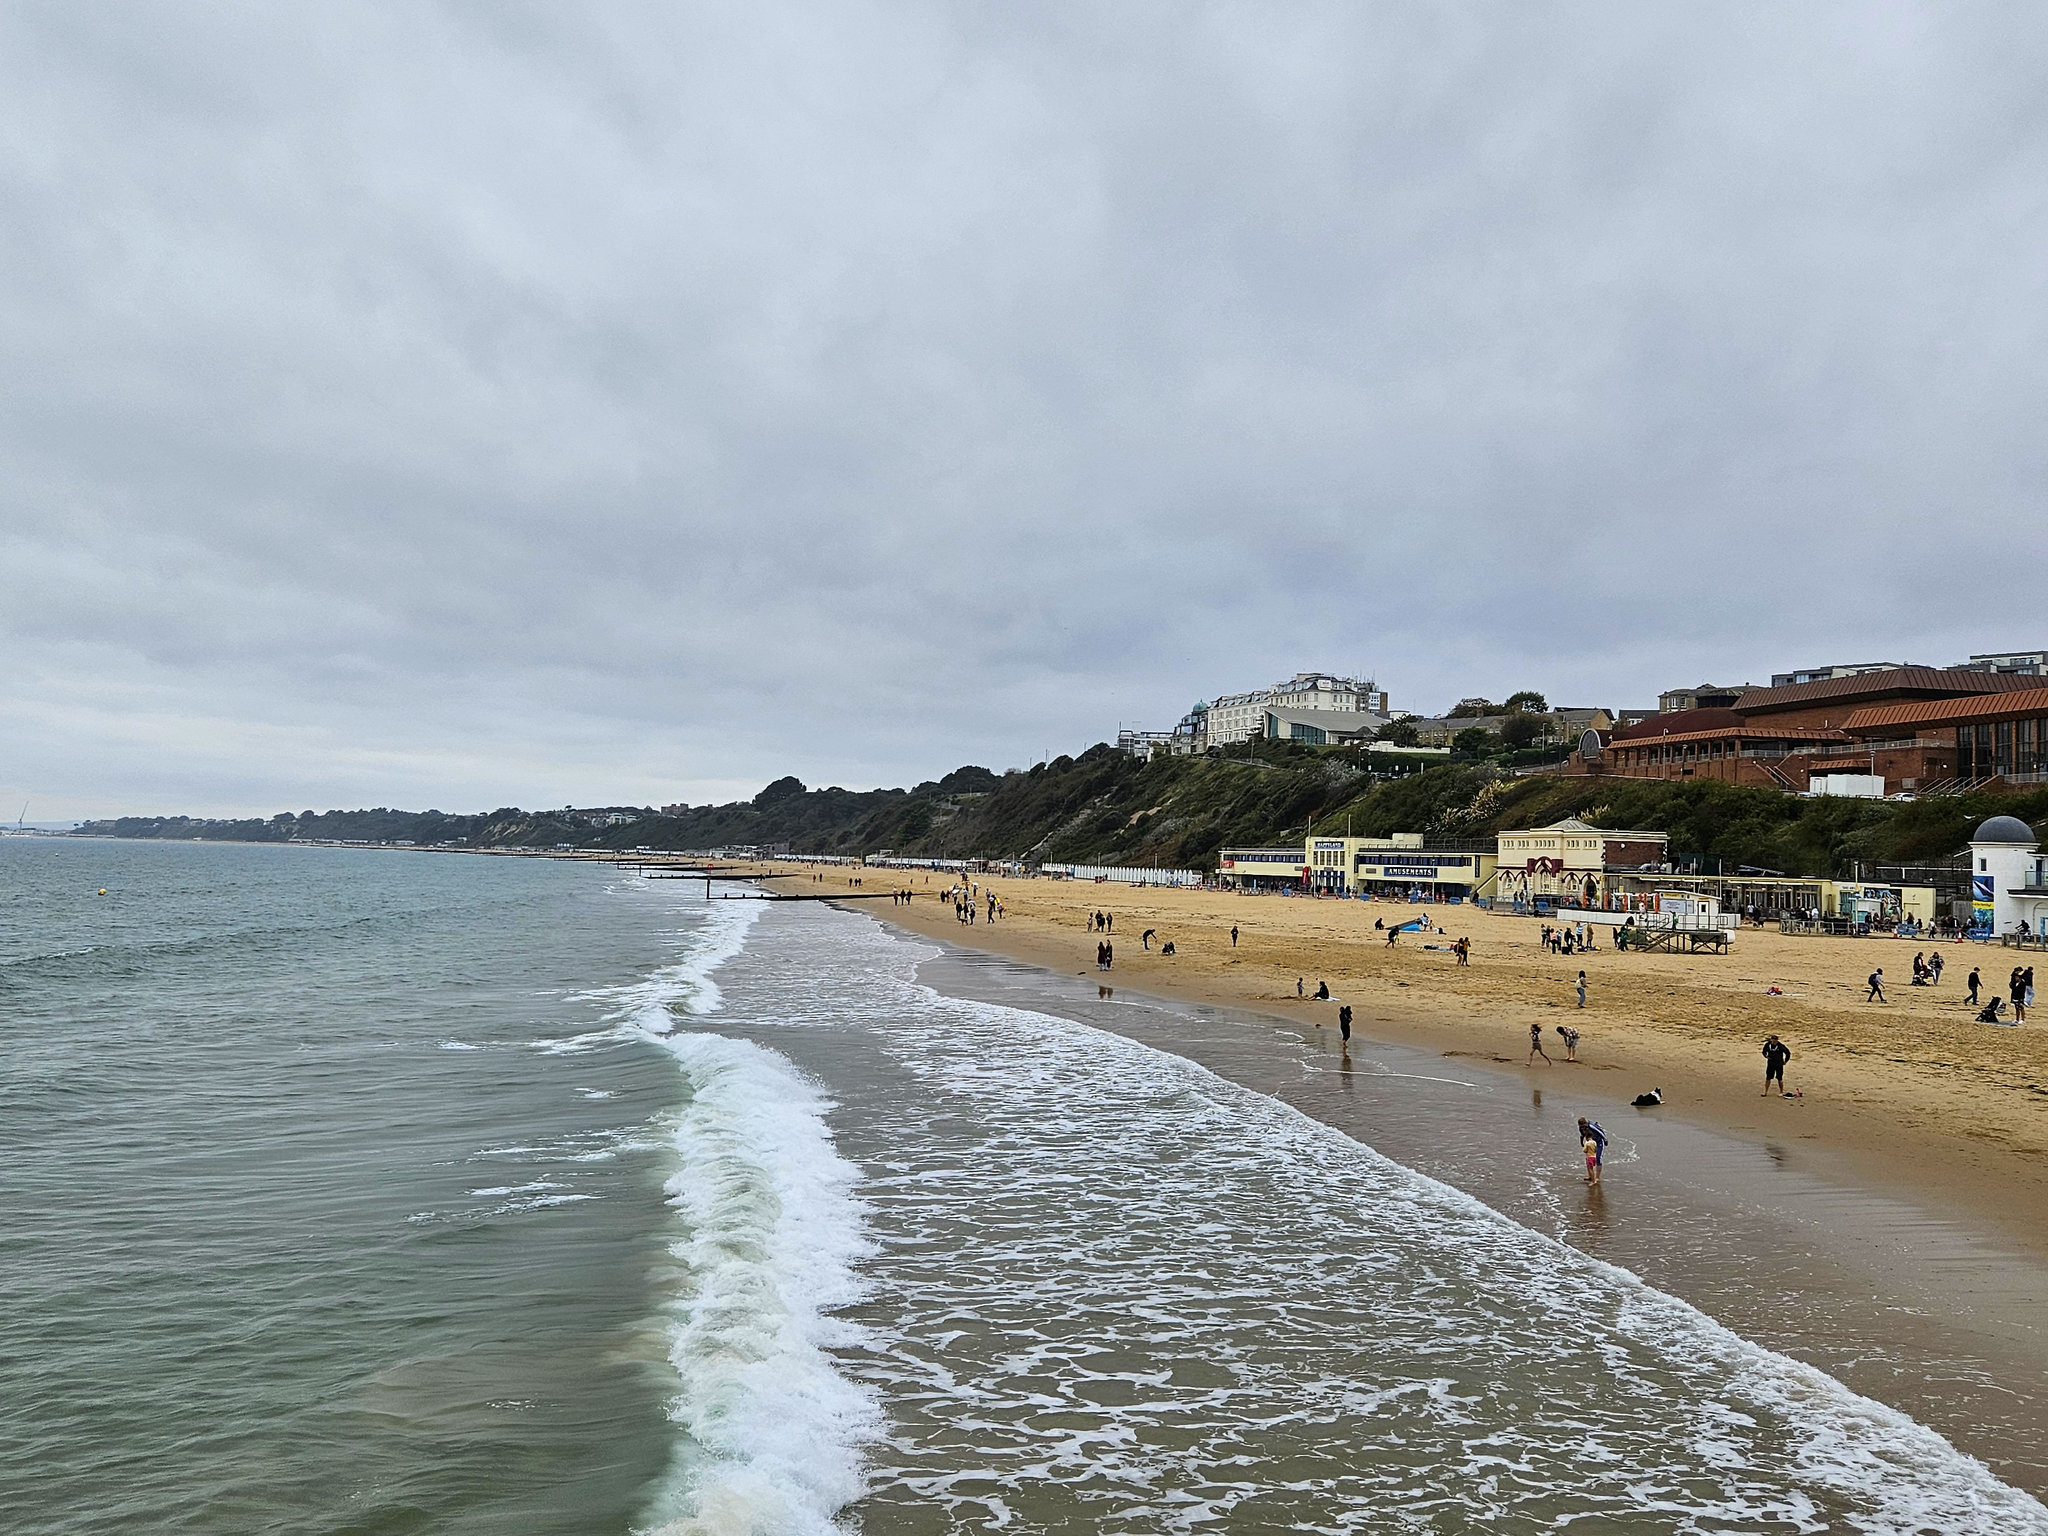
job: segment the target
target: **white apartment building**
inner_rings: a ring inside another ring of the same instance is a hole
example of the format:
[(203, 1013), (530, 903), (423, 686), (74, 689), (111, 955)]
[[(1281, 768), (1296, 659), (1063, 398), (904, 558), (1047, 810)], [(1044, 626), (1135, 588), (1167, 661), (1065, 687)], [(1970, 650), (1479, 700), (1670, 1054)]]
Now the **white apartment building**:
[(1243, 694), (1218, 696), (1206, 710), (1205, 746), (1214, 747), (1242, 741), (1263, 733), (1266, 713), (1269, 709), (1388, 715), (1387, 695), (1371, 679), (1363, 680), (1307, 671), (1267, 688)]
[(1974, 654), (1958, 669), (2022, 675), (2048, 675), (2048, 652), (2038, 651)]

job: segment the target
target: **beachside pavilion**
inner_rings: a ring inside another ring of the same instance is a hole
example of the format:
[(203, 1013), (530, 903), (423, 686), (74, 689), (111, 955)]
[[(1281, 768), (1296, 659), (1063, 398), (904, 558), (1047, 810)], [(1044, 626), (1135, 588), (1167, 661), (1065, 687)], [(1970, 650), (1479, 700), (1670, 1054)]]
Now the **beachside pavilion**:
[(1494, 897), (1497, 905), (1518, 906), (1540, 900), (1603, 908), (1620, 893), (1618, 877), (1665, 865), (1669, 836), (1664, 832), (1600, 829), (1574, 817), (1547, 826), (1498, 834)]
[(1398, 833), (1388, 837), (1310, 837), (1304, 851), (1311, 888), (1337, 895), (1437, 902), (1464, 901), (1489, 894), (1496, 859), (1491, 841), (1439, 839), (1429, 844), (1420, 833)]
[(1224, 847), (1218, 853), (1218, 878), (1226, 886), (1251, 891), (1303, 888), (1310, 869), (1301, 845), (1284, 847)]

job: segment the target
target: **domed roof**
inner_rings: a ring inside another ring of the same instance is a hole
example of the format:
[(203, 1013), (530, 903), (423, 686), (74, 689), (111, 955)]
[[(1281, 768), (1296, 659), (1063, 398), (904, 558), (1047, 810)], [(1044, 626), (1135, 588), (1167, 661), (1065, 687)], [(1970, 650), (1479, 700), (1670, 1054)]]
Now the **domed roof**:
[(2038, 840), (2034, 831), (2027, 823), (2009, 815), (1997, 815), (1986, 820), (1976, 829), (1970, 840), (1974, 844), (2035, 844)]

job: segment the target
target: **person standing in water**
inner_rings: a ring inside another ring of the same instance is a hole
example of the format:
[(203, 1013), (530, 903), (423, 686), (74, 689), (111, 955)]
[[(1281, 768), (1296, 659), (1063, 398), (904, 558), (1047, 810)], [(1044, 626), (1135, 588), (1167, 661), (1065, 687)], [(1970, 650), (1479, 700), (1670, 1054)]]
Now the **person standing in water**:
[(1351, 1027), (1353, 1015), (1353, 1010), (1349, 1004), (1339, 1006), (1338, 1019), (1341, 1039), (1347, 1046), (1351, 1035)]
[(1594, 1184), (1599, 1183), (1599, 1172), (1604, 1160), (1604, 1150), (1608, 1140), (1605, 1132), (1596, 1122), (1580, 1116), (1577, 1123), (1582, 1149), (1588, 1149), (1588, 1182)]

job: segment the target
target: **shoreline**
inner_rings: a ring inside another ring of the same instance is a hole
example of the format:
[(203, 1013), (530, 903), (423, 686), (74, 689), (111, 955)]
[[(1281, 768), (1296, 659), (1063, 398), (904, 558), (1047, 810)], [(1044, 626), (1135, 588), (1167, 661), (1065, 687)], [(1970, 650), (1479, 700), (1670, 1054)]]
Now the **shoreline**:
[[(1708, 1315), (1759, 1346), (1810, 1363), (1860, 1393), (1930, 1427), (2019, 1489), (2048, 1496), (2048, 1265), (1957, 1219), (1936, 1219), (1895, 1192), (1837, 1178), (1773, 1146), (1754, 1145), (1675, 1116), (1615, 1111), (1599, 1102), (1600, 1079), (1576, 1075), (1537, 1086), (1489, 1061), (1449, 1058), (1430, 1044), (1378, 1041), (1359, 1031), (1347, 1051), (1332, 1030), (1281, 1013), (1120, 984), (1108, 989), (1092, 970), (1054, 969), (992, 945), (965, 942), (947, 908), (943, 923), (900, 923), (901, 909), (864, 901), (844, 906), (939, 952), (918, 965), (919, 980), (945, 995), (1067, 1017), (1176, 1055), (1326, 1125), (1399, 1164), (1478, 1200), (1509, 1220), (1617, 1267)], [(1603, 1115), (1611, 1136), (1609, 1180), (1589, 1191), (1577, 1164), (1574, 1115)]]
[[(1225, 1007), (1336, 1037), (1336, 1005), (1350, 1001), (1359, 1038), (1423, 1050), (1528, 1083), (1582, 1093), (1621, 1115), (1638, 1092), (1661, 1086), (1666, 1102), (1655, 1114), (1759, 1147), (1821, 1177), (1902, 1199), (1945, 1221), (1965, 1217), (1988, 1236), (2048, 1269), (2048, 1041), (2030, 1027), (2002, 1028), (1928, 1016), (1941, 1003), (1960, 1016), (1961, 979), (1974, 962), (1987, 970), (2012, 952), (1980, 946), (1941, 946), (1950, 969), (1943, 987), (1858, 1014), (1863, 967), (1905, 970), (1915, 947), (1898, 941), (1797, 938), (1744, 929), (1729, 956), (1553, 955), (1537, 946), (1538, 921), (1465, 909), (1032, 880), (989, 881), (1010, 914), (996, 924), (961, 925), (916, 871), (756, 867), (777, 890), (816, 895), (865, 877), (869, 892), (915, 877), (911, 903), (864, 900), (853, 905), (908, 933), (1179, 1002)], [(1388, 954), (1370, 926), (1426, 912), (1475, 941), (1470, 968), (1406, 939)], [(1802, 1099), (1763, 1098), (1761, 1039), (1780, 1032), (1796, 1050), (1789, 1076)], [(1525, 1065), (1530, 1023), (1541, 1024), (1551, 1056), (1562, 1056), (1556, 1024), (1582, 1028), (1581, 1062)], [(1085, 914), (1114, 908), (1115, 969), (1097, 977)], [(1177, 938), (1176, 958), (1142, 950), (1135, 941), (1145, 925)], [(1327, 1004), (1293, 996), (1293, 977), (1329, 980), (1334, 997)], [(1971, 1062), (1957, 1046), (1964, 1031), (2010, 1060)], [(1589, 971), (1588, 1007), (1578, 1011), (1569, 984), (1578, 968)], [(1786, 997), (1764, 997), (1765, 976), (1787, 980)], [(1243, 929), (1237, 950), (1227, 948), (1231, 923)], [(2003, 990), (2003, 970), (1985, 988)]]

